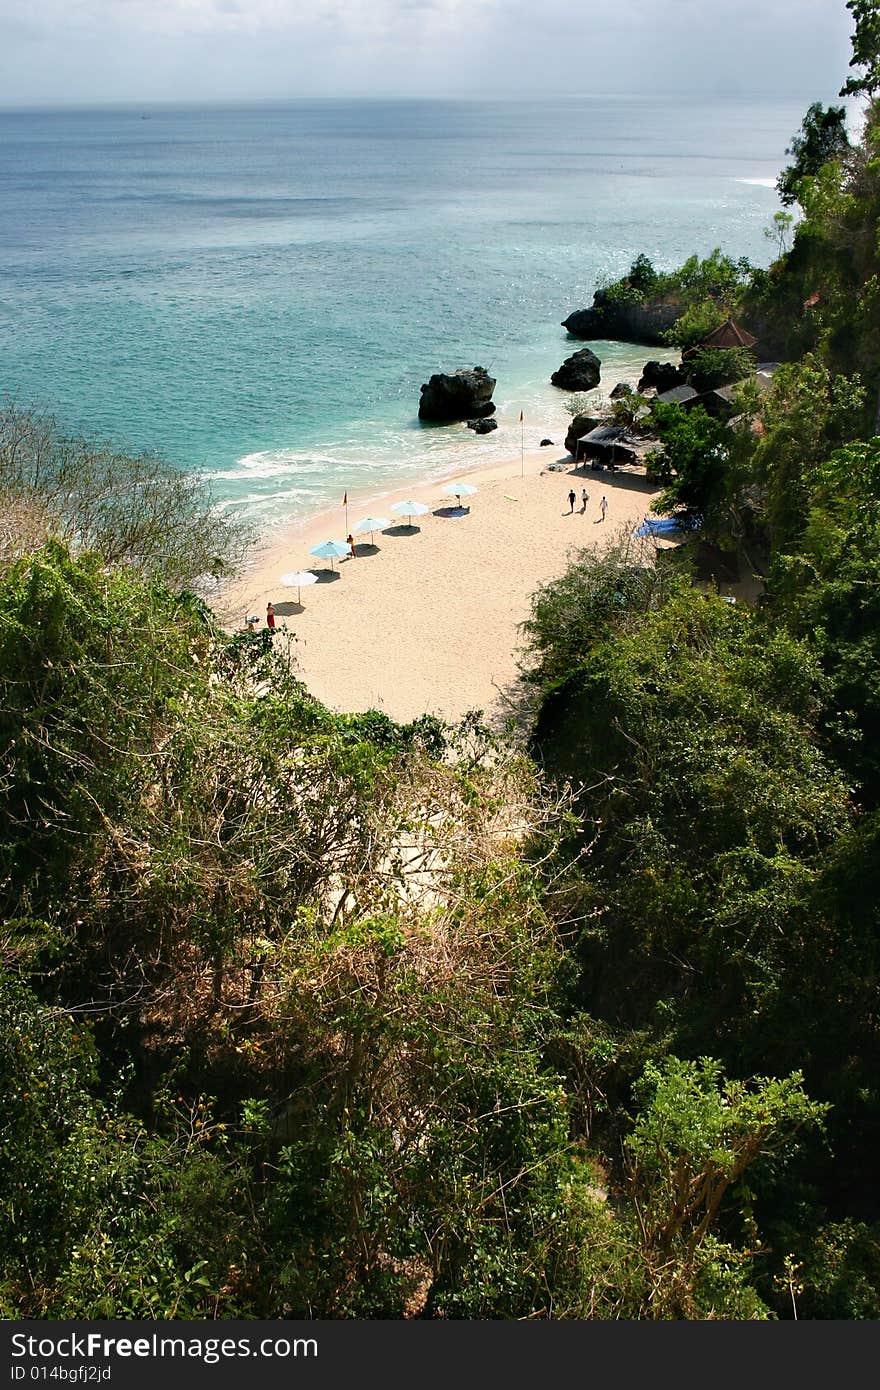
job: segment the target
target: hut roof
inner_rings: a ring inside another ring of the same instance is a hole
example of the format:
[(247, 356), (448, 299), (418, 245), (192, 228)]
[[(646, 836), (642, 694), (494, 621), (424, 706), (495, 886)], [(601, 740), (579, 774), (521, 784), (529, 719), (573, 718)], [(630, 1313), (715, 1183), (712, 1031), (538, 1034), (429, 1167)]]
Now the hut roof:
[(699, 347), (724, 348), (752, 348), (757, 342), (757, 338), (746, 331), (729, 316), (726, 321), (716, 329), (701, 340)]
[(698, 392), (691, 386), (687, 384), (683, 384), (661, 394), (657, 396), (658, 402), (666, 404), (676, 404), (685, 405), (697, 400)]
[(605, 425), (600, 425), (581, 438), (580, 443), (587, 443), (605, 445), (629, 442), (629, 436), (627, 431), (623, 426)]

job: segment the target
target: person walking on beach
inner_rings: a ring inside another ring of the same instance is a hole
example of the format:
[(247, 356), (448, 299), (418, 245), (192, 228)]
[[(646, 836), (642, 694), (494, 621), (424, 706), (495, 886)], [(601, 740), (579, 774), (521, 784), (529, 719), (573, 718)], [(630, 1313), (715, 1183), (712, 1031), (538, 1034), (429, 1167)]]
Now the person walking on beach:
[(268, 629), (275, 630), (275, 610), (271, 601), (267, 602), (266, 619)]
[(605, 495), (603, 494), (600, 501), (600, 519), (603, 523), (606, 517), (608, 503)]
[(581, 499), (582, 501), (581, 514), (585, 513), (589, 496), (586, 488), (582, 488)]
[(568, 495), (568, 499), (570, 504), (570, 512), (573, 513), (576, 500), (576, 495), (575, 490), (571, 489)]
[(355, 543), (353, 535), (349, 533), (346, 539), (350, 549), (350, 554), (352, 558), (356, 558), (356, 552)]

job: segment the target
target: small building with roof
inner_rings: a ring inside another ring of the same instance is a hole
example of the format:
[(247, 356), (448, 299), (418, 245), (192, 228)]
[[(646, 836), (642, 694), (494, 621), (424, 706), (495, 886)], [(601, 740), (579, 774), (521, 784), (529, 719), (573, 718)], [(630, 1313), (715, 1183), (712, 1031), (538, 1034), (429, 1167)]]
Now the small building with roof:
[(704, 349), (753, 349), (759, 340), (728, 316), (726, 321), (681, 355), (683, 361), (690, 359), (698, 352)]
[(594, 464), (644, 464), (646, 455), (659, 444), (657, 440), (638, 438), (623, 426), (611, 425), (601, 425), (577, 440), (574, 454), (575, 462), (588, 461)]
[(687, 409), (697, 402), (699, 395), (695, 388), (689, 384), (685, 384), (673, 388), (656, 396), (657, 403), (668, 404), (677, 404)]

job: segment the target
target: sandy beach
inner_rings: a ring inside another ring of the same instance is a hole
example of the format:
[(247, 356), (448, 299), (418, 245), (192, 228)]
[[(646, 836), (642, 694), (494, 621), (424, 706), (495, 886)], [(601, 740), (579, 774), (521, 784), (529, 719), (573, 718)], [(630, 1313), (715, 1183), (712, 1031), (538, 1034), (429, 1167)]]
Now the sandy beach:
[[(539, 585), (563, 573), (572, 551), (605, 545), (622, 530), (638, 526), (658, 490), (637, 474), (623, 469), (612, 475), (579, 467), (558, 447), (535, 450), (504, 464), (456, 475), (479, 490), (459, 509), (442, 481), (377, 497), (349, 493), (349, 527), (368, 514), (391, 518), (392, 525), (382, 532), (357, 536), (357, 557), (335, 561), (333, 573), (308, 554), (311, 546), (327, 539), (346, 539), (346, 513), (342, 506), (276, 533), (254, 556), (246, 573), (214, 603), (219, 615), (232, 628), (240, 628), (250, 613), (264, 619), (268, 600), (273, 600), (282, 641), (289, 641), (300, 677), (314, 694), (334, 710), (357, 711), (376, 708), (403, 722), (430, 711), (453, 721), (475, 708), (494, 718), (504, 714), (507, 691), (516, 680), (521, 623), (529, 614), (530, 597)], [(297, 593), (278, 582), (282, 573), (312, 569), (321, 581)], [(431, 508), (409, 526), (390, 509), (408, 496)], [(605, 520), (599, 519), (602, 494), (608, 502)], [(573, 514), (569, 511), (569, 490), (578, 494)], [(580, 496), (584, 487), (589, 495), (585, 511)], [(564, 471), (548, 471), (549, 464), (562, 465)]]

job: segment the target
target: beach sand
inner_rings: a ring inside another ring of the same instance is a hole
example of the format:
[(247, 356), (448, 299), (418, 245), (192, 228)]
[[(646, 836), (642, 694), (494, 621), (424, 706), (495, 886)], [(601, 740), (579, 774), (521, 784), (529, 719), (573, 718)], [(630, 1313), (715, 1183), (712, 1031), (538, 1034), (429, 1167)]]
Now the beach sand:
[[(573, 551), (606, 545), (623, 530), (631, 531), (643, 520), (657, 489), (626, 468), (613, 474), (577, 469), (558, 447), (535, 450), (501, 465), (456, 476), (479, 489), (460, 511), (443, 481), (377, 497), (349, 495), (349, 527), (368, 514), (392, 518), (391, 531), (356, 537), (357, 557), (335, 561), (333, 575), (308, 553), (312, 545), (327, 539), (346, 539), (344, 507), (277, 532), (255, 555), (247, 572), (213, 604), (230, 628), (242, 628), (247, 614), (259, 615), (262, 626), (269, 599), (275, 606), (281, 642), (289, 642), (298, 674), (313, 694), (337, 711), (381, 710), (403, 722), (430, 711), (452, 721), (477, 708), (491, 718), (503, 717), (517, 678), (521, 636), (518, 626), (530, 613), (530, 598), (539, 585), (563, 573)], [(393, 503), (410, 496), (431, 508), (410, 527), (390, 510)], [(312, 569), (322, 581), (298, 592), (279, 583), (281, 573)], [(568, 492), (577, 493), (574, 515), (569, 512)], [(603, 492), (608, 502), (606, 519), (599, 520)], [(581, 488), (590, 494), (585, 513), (581, 511)], [(564, 471), (546, 471), (550, 463), (564, 465)]]

